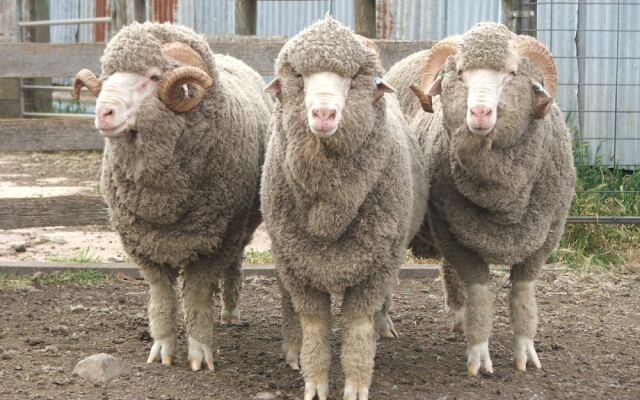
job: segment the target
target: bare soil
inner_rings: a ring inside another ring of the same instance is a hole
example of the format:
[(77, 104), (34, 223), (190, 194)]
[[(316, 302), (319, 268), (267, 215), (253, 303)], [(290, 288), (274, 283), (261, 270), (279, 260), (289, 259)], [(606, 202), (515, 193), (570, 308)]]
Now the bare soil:
[[(280, 399), (301, 399), (304, 383), (299, 373), (286, 367), (280, 350), (279, 297), (274, 279), (252, 278), (246, 280), (243, 301), (243, 318), (249, 322), (245, 326), (225, 327), (215, 323), (215, 372), (191, 372), (186, 365), (186, 342), (184, 328), (180, 328), (178, 353), (175, 366), (149, 365), (145, 363), (151, 345), (145, 312), (147, 297), (145, 284), (139, 281), (119, 281), (98, 287), (50, 286), (0, 292), (0, 399), (250, 399), (260, 392), (268, 392)], [(511, 336), (506, 299), (508, 279), (504, 271), (494, 271), (493, 286), (496, 296), (493, 336), (490, 344), (495, 370), (494, 375), (471, 378), (466, 375), (464, 337), (450, 332), (443, 305), (440, 282), (428, 280), (402, 280), (395, 293), (395, 304), (392, 314), (401, 338), (382, 340), (379, 344), (370, 399), (408, 400), (413, 399), (600, 399), (640, 399), (640, 331), (639, 312), (640, 270), (579, 274), (549, 267), (543, 274), (538, 285), (540, 323), (536, 344), (543, 367), (540, 371), (517, 372), (511, 365)], [(103, 384), (94, 384), (73, 376), (71, 370), (80, 359), (99, 352), (111, 353), (131, 364), (133, 373)], [(330, 398), (341, 398), (343, 379), (339, 363), (339, 327), (335, 323)]]
[[(0, 153), (0, 198), (43, 197), (80, 194), (91, 195), (99, 195), (99, 181), (102, 155), (98, 152), (57, 152), (53, 153)], [(89, 249), (89, 254), (95, 260), (106, 262), (126, 262), (127, 257), (116, 233), (108, 226), (84, 226), (82, 227), (55, 227), (0, 230), (0, 261), (49, 261), (53, 258), (63, 259), (77, 255), (79, 251)], [(254, 235), (254, 239), (248, 248), (262, 251), (270, 249), (270, 241), (265, 229), (261, 226)], [(17, 253), (11, 245), (24, 244), (27, 251)]]

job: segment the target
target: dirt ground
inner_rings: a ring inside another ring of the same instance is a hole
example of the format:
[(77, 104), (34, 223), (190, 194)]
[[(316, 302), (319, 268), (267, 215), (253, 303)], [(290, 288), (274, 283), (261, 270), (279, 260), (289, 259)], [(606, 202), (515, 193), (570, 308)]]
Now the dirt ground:
[[(64, 153), (0, 153), (0, 198), (42, 197), (80, 194), (95, 195), (99, 194), (99, 180), (102, 155), (98, 152), (68, 152)], [(116, 233), (108, 226), (87, 226), (83, 227), (55, 227), (0, 230), (0, 260), (8, 260), (49, 261), (53, 258), (72, 257), (82, 250), (89, 249), (91, 256), (104, 262), (125, 262), (127, 258)], [(254, 241), (248, 246), (255, 250), (263, 251), (270, 248), (270, 241), (265, 230), (261, 226), (254, 236)], [(16, 252), (12, 245), (25, 244), (26, 252)]]
[[(250, 399), (260, 392), (270, 392), (277, 399), (300, 399), (303, 392), (303, 381), (299, 373), (286, 367), (280, 349), (278, 286), (273, 279), (253, 278), (246, 280), (242, 307), (247, 326), (225, 328), (216, 322), (214, 348), (215, 372), (191, 372), (186, 365), (186, 342), (184, 328), (180, 328), (178, 353), (175, 366), (149, 365), (145, 363), (151, 345), (145, 313), (146, 287), (140, 281), (120, 281), (98, 287), (50, 286), (0, 292), (0, 399)], [(471, 378), (466, 375), (463, 337), (450, 332), (443, 305), (440, 282), (431, 280), (403, 280), (397, 288), (392, 318), (401, 336), (397, 339), (386, 339), (380, 342), (376, 359), (376, 369), (370, 396), (372, 400), (520, 398), (525, 399), (640, 399), (640, 325), (638, 318), (640, 307), (640, 272), (594, 273), (579, 275), (568, 271), (546, 270), (539, 283), (540, 323), (536, 344), (543, 367), (541, 371), (516, 372), (512, 366), (509, 320), (505, 301), (508, 283), (506, 272), (495, 271), (493, 280), (496, 302), (493, 335), (490, 344), (495, 370), (494, 375)], [(103, 384), (93, 384), (71, 375), (71, 370), (80, 359), (99, 352), (106, 352), (121, 358), (131, 365), (132, 373)], [(338, 356), (339, 330), (335, 323), (330, 398), (340, 398), (343, 382)]]

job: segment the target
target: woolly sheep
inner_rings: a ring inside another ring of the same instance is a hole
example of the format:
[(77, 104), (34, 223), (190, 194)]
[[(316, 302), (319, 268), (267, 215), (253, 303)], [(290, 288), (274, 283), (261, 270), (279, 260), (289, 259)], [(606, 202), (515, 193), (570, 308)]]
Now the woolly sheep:
[(118, 232), (126, 251), (140, 267), (150, 289), (148, 309), (151, 335), (155, 339), (147, 362), (172, 363), (176, 352), (177, 338), (175, 282), (179, 273), (183, 276), (182, 301), (188, 338), (188, 359), (192, 370), (200, 370), (203, 362), (212, 371), (213, 295), (221, 282), (222, 323), (233, 323), (239, 320), (238, 300), (242, 284), (241, 261), (242, 251), (261, 219), (259, 209), (259, 180), (272, 104), (268, 96), (262, 92), (263, 80), (255, 71), (232, 57), (213, 54), (204, 38), (187, 28), (168, 24), (146, 23), (130, 25), (120, 30), (107, 45), (102, 60), (102, 73), (99, 80), (86, 69), (77, 74), (75, 85), (77, 95), (84, 84), (97, 96), (96, 126), (106, 138), (101, 183), (105, 199), (110, 208), (112, 224)]
[[(468, 342), (467, 367), (470, 375), (477, 375), (478, 371), (493, 372), (487, 344), (491, 329), (492, 299), (489, 288), (489, 264), (511, 265), (510, 313), (514, 335), (513, 350), (516, 369), (525, 370), (527, 364), (541, 368), (533, 343), (537, 324), (537, 309), (534, 290), (534, 280), (546, 259), (561, 237), (573, 194), (575, 175), (572, 159), (571, 138), (560, 109), (553, 102), (556, 83), (556, 72), (552, 54), (533, 38), (512, 34), (504, 25), (482, 22), (463, 35), (443, 40), (430, 51), (409, 57), (399, 62), (385, 78), (406, 97), (409, 89), (416, 93), (423, 108), (432, 114), (415, 111), (416, 105), (404, 111), (416, 114), (410, 126), (418, 136), (426, 158), (430, 190), (425, 229), (430, 229), (438, 249), (444, 256), (442, 268), (446, 302), (453, 319), (454, 330), (464, 330)], [(432, 97), (438, 94), (439, 98), (432, 104)]]
[(330, 360), (331, 294), (342, 295), (342, 365), (345, 376), (344, 399), (367, 399), (374, 365), (376, 331), (387, 334), (394, 329), (386, 313), (390, 304), (392, 284), (403, 259), (407, 241), (418, 229), (424, 214), (427, 193), (425, 171), (416, 138), (410, 135), (395, 96), (382, 96), (393, 89), (380, 80), (383, 70), (375, 51), (342, 24), (328, 16), (290, 39), (281, 50), (276, 62), (276, 78), (264, 89), (278, 96), (273, 121), (273, 131), (267, 152), (261, 187), (262, 209), (266, 227), (272, 240), (272, 249), (282, 292), (284, 348), (288, 365), (298, 369), (298, 354), (305, 382), (304, 400), (327, 399)]

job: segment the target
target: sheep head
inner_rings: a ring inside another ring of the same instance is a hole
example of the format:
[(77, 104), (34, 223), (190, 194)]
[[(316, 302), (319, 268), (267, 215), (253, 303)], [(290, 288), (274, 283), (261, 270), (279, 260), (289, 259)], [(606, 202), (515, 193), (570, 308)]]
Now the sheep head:
[(466, 115), (466, 123), (470, 132), (475, 135), (485, 136), (491, 132), (496, 125), (500, 108), (506, 107), (509, 100), (502, 99), (504, 89), (514, 85), (514, 81), (522, 83), (526, 81), (533, 100), (528, 111), (533, 119), (543, 119), (550, 109), (555, 95), (557, 76), (553, 57), (548, 49), (534, 38), (527, 36), (517, 36), (510, 32), (501, 24), (485, 23), (478, 25), (464, 35), (448, 38), (436, 44), (428, 54), (425, 64), (420, 85), (412, 85), (411, 89), (419, 99), (424, 110), (433, 113), (432, 97), (442, 93), (443, 109), (446, 97), (459, 97), (465, 90), (467, 94)]
[[(381, 79), (382, 72), (379, 50), (373, 41), (356, 34), (329, 16), (299, 34), (283, 47), (277, 63), (275, 79), (267, 85), (264, 92), (273, 93), (281, 102), (286, 101), (281, 82), (286, 81), (287, 87), (301, 87), (307, 119), (307, 124), (311, 133), (321, 139), (332, 137), (339, 129), (345, 107), (355, 82), (366, 78), (371, 96), (371, 104), (375, 104), (383, 97), (384, 93), (391, 93), (396, 91)], [(356, 86), (362, 86), (359, 82)]]
[(110, 75), (101, 82), (91, 71), (84, 69), (77, 73), (74, 82), (73, 98), (79, 99), (81, 87), (85, 86), (97, 97), (95, 125), (105, 137), (117, 137), (128, 133), (136, 128), (136, 115), (143, 101), (156, 92), (159, 99), (171, 110), (176, 113), (187, 112), (199, 104), (207, 94), (207, 90), (214, 82), (207, 72), (207, 66), (202, 57), (192, 48), (182, 42), (172, 42), (161, 46), (162, 55), (173, 63), (182, 65), (168, 71), (163, 74), (160, 68), (152, 66), (142, 73), (118, 71)]

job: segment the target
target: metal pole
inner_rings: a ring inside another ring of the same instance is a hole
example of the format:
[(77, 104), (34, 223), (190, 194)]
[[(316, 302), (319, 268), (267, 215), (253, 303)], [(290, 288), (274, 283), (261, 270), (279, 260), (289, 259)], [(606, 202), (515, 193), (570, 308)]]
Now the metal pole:
[(572, 224), (640, 224), (640, 216), (569, 216), (567, 219), (567, 223)]
[(19, 21), (18, 24), (21, 27), (31, 27), (42, 26), (63, 25), (85, 24), (106, 23), (112, 23), (112, 17), (94, 17), (92, 18), (79, 18), (75, 19), (53, 20), (26, 21)]

